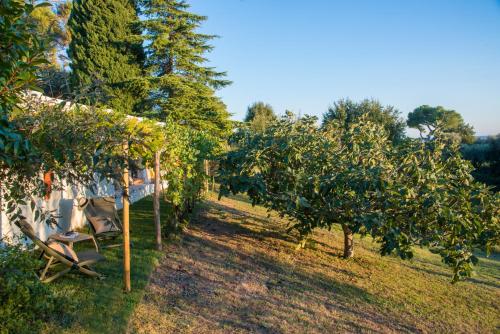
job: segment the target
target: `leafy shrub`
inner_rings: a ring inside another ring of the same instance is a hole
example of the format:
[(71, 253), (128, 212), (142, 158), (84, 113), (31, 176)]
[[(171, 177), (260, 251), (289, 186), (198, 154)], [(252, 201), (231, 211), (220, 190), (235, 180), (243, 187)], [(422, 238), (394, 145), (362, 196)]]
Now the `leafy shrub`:
[(0, 334), (14, 333), (18, 334), (27, 333), (36, 333), (40, 331), (44, 322), (48, 320), (50, 316), (58, 312), (61, 304), (57, 298), (53, 295), (49, 287), (41, 283), (35, 275), (35, 270), (41, 266), (41, 263), (33, 257), (30, 251), (23, 250), (20, 246), (0, 246)]

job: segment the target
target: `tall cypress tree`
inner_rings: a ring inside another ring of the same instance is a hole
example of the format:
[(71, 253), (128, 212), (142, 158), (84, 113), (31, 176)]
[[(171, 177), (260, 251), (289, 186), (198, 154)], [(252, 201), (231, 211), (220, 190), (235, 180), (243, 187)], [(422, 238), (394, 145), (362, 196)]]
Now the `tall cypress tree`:
[(141, 4), (143, 21), (143, 27), (145, 32), (146, 66), (149, 73), (149, 96), (147, 100), (148, 110), (156, 117), (160, 119), (167, 117), (197, 129), (203, 129), (218, 137), (222, 137), (229, 133), (231, 124), (226, 107), (214, 93), (215, 90), (231, 83), (224, 79), (226, 74), (205, 65), (207, 60), (205, 56), (213, 47), (208, 43), (217, 36), (202, 34), (196, 31), (206, 19), (206, 17), (188, 12), (190, 7), (184, 0), (143, 0)]
[(139, 101), (133, 91), (131, 83), (143, 74), (144, 52), (142, 46), (141, 33), (137, 23), (138, 19), (134, 1), (128, 0), (75, 0), (69, 22), (72, 39), (69, 49), (69, 56), (71, 60), (71, 81), (74, 88), (97, 88), (102, 91), (93, 98), (94, 102), (102, 102), (115, 109), (127, 112), (132, 111)]

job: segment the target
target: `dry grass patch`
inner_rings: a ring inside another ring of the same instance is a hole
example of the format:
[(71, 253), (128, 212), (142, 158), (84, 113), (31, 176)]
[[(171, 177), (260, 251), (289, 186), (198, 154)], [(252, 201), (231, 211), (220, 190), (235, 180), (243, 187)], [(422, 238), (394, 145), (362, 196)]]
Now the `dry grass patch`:
[(406, 262), (390, 257), (381, 258), (376, 252), (376, 245), (366, 239), (356, 241), (356, 257), (348, 261), (341, 259), (342, 236), (340, 232), (318, 231), (304, 250), (295, 251), (295, 238), (286, 233), (286, 222), (275, 216), (268, 218), (265, 209), (251, 206), (243, 198), (217, 200), (212, 197), (199, 208), (188, 231), (180, 243), (169, 246), (166, 256), (154, 274), (144, 299), (136, 309), (129, 326), (131, 333), (259, 333), (414, 332), (430, 333), (441, 332), (494, 332), (499, 330), (500, 268), (497, 259), (485, 261), (481, 273), (474, 281), (451, 285), (449, 270), (439, 263), (439, 258), (422, 249), (413, 262)]

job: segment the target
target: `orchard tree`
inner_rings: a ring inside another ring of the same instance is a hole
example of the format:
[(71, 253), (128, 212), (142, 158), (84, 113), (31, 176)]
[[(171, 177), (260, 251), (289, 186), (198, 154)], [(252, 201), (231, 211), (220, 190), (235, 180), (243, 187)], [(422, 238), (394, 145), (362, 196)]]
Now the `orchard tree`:
[(400, 117), (400, 112), (392, 106), (383, 106), (379, 101), (366, 99), (360, 102), (355, 102), (349, 99), (342, 99), (334, 103), (323, 116), (322, 126), (324, 127), (329, 123), (335, 120), (343, 125), (343, 129), (348, 129), (352, 123), (358, 122), (360, 117), (364, 116), (366, 120), (382, 125), (388, 135), (390, 140), (395, 143), (401, 141), (405, 136), (405, 123)]
[(344, 258), (353, 256), (353, 233), (369, 234), (381, 245), (380, 254), (386, 255), (394, 252), (403, 259), (412, 258), (414, 245), (428, 247), (442, 257), (443, 261), (454, 270), (454, 282), (470, 275), (477, 260), (473, 253), (480, 248), (489, 251), (499, 243), (500, 233), (499, 219), (500, 195), (491, 193), (484, 185), (474, 182), (471, 176), (471, 165), (461, 158), (457, 145), (451, 146), (438, 130), (433, 141), (406, 139), (397, 145), (392, 145), (382, 126), (367, 119), (367, 115), (360, 118), (346, 129), (343, 122), (335, 121), (320, 130), (315, 125), (316, 119), (308, 117), (297, 119), (292, 115), (288, 115), (262, 133), (241, 130), (235, 133), (233, 149), (220, 164), (221, 196), (243, 192), (248, 194), (254, 204), (260, 204), (292, 219), (292, 229), (299, 232), (299, 246), (303, 246), (308, 235), (317, 228), (330, 228), (336, 224), (341, 225), (344, 232)]
[(267, 104), (263, 102), (256, 102), (248, 107), (246, 115), (244, 121), (250, 124), (250, 128), (254, 131), (263, 132), (269, 125), (277, 120), (277, 118), (271, 105)]
[(318, 208), (318, 214), (323, 215), (328, 228), (335, 224), (341, 225), (344, 233), (344, 258), (353, 257), (353, 234), (358, 233), (363, 235), (369, 232), (364, 225), (367, 218), (379, 214), (381, 209), (380, 200), (391, 181), (394, 168), (394, 164), (391, 158), (394, 149), (388, 135), (381, 124), (370, 121), (368, 115), (363, 115), (345, 130), (343, 122), (332, 122), (322, 131), (322, 135), (327, 136), (329, 140), (336, 143), (335, 150), (330, 153), (326, 162), (322, 167), (323, 172), (320, 177), (318, 196), (314, 196), (314, 206)]
[(450, 145), (446, 134), (436, 129), (433, 141), (408, 140), (395, 151), (394, 164), (397, 166), (381, 202), (383, 209), (380, 216), (371, 217), (373, 225), (367, 224), (377, 240), (382, 243), (381, 251), (383, 255), (395, 252), (402, 258), (412, 258), (412, 245), (425, 246), (442, 257), (444, 263), (453, 268), (455, 281), (471, 275), (473, 267), (478, 261), (474, 253), (478, 250), (485, 250), (488, 255), (500, 241), (500, 196), (491, 192), (485, 185), (475, 181), (471, 175), (473, 169), (472, 165), (461, 157), (458, 143)]
[(423, 105), (408, 114), (407, 125), (411, 128), (419, 129), (421, 138), (432, 139), (436, 130), (439, 128), (443, 135), (447, 137), (449, 141), (467, 143), (472, 143), (474, 140), (474, 132), (473, 127), (465, 123), (461, 115), (457, 112), (453, 110), (447, 110), (441, 106), (433, 107), (427, 105)]
[(360, 122), (351, 124), (350, 128), (344, 131), (343, 124), (337, 121), (332, 122), (327, 129), (319, 129), (316, 125), (316, 118), (307, 116), (299, 119), (289, 113), (277, 123), (269, 127), (264, 133), (244, 132), (237, 133), (236, 149), (228, 153), (227, 158), (221, 162), (221, 195), (246, 191), (255, 204), (261, 204), (271, 210), (275, 210), (282, 216), (288, 216), (294, 221), (292, 228), (299, 232), (299, 246), (303, 246), (310, 233), (316, 228), (330, 228), (337, 223), (342, 227), (344, 234), (344, 258), (353, 257), (353, 233), (366, 233), (359, 218), (377, 208), (376, 198), (389, 173), (391, 165), (387, 158), (386, 149), (391, 147), (380, 125), (370, 122), (361, 117)]
[(71, 62), (71, 82), (74, 90), (83, 91), (98, 90), (90, 102), (101, 102), (114, 109), (129, 113), (133, 110), (139, 101), (137, 94), (133, 89), (132, 80), (139, 78), (143, 75), (144, 52), (142, 47), (141, 32), (137, 25), (138, 18), (134, 2), (118, 0), (75, 0), (68, 23), (72, 38), (69, 48), (69, 55)]
[(231, 81), (225, 80), (225, 72), (219, 72), (205, 64), (207, 61), (206, 54), (213, 49), (209, 43), (215, 36), (200, 33), (196, 31), (207, 18), (188, 11), (190, 6), (184, 1), (178, 0), (142, 0), (140, 4), (142, 24), (145, 34), (146, 65), (148, 76), (146, 80), (139, 81), (138, 85), (145, 91), (146, 98), (144, 108), (149, 116), (163, 120), (167, 117), (174, 121), (199, 130), (206, 130), (214, 136), (223, 138), (228, 137), (231, 125), (226, 107), (219, 98), (215, 96), (214, 90), (228, 85)]

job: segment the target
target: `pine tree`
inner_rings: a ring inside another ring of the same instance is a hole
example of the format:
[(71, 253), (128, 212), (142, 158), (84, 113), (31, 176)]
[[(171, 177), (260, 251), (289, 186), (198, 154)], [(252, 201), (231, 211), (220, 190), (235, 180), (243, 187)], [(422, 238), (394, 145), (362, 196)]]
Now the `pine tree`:
[(244, 121), (249, 123), (250, 127), (253, 131), (262, 132), (271, 124), (278, 119), (271, 105), (267, 104), (263, 102), (256, 102), (248, 107), (246, 115)]
[(231, 124), (226, 107), (214, 93), (215, 90), (231, 83), (223, 78), (226, 74), (204, 65), (208, 59), (204, 56), (214, 48), (208, 42), (217, 36), (202, 34), (196, 31), (207, 18), (188, 11), (190, 7), (184, 0), (144, 0), (141, 4), (144, 30), (146, 38), (145, 48), (147, 59), (146, 63), (149, 74), (148, 83), (149, 90), (146, 105), (152, 116), (162, 120), (166, 117), (196, 129), (202, 129), (218, 137), (223, 137), (229, 133)]
[(114, 109), (126, 112), (131, 112), (139, 101), (131, 83), (134, 79), (141, 77), (144, 60), (144, 54), (138, 21), (137, 11), (132, 0), (75, 0), (69, 22), (72, 39), (69, 49), (69, 56), (71, 60), (71, 78), (74, 89), (97, 89), (102, 91), (93, 98), (93, 102), (103, 102)]

